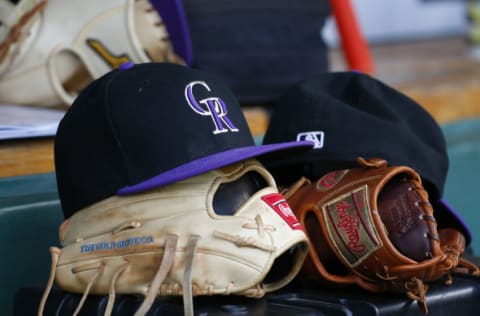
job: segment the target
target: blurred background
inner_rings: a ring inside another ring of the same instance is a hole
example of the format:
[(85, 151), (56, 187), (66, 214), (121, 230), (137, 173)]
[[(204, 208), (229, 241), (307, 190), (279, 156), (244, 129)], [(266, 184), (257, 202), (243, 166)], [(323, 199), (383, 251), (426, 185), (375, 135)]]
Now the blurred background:
[[(398, 89), (414, 99), (430, 112), (439, 123), (444, 124), (459, 120), (478, 117), (480, 113), (480, 1), (458, 0), (350, 0), (355, 20), (351, 25), (357, 27), (359, 34), (365, 42), (372, 67), (368, 67), (371, 74)], [(342, 45), (342, 38), (335, 17), (332, 13), (326, 18), (324, 27), (320, 30), (321, 36), (327, 45), (328, 71), (339, 71), (351, 69), (346, 59), (346, 52)], [(262, 134), (268, 120), (260, 115), (261, 110), (252, 108), (252, 130), (257, 134)]]
[[(367, 72), (409, 96), (426, 109), (442, 127), (447, 141), (450, 160), (450, 167), (444, 194), (446, 199), (460, 214), (472, 229), (474, 239), (470, 250), (476, 255), (480, 254), (480, 194), (477, 193), (480, 155), (480, 1), (456, 0), (245, 0), (187, 0), (151, 1), (159, 4), (159, 15), (165, 14), (159, 3), (182, 4), (186, 20), (190, 29), (191, 52), (185, 37), (178, 40), (167, 26), (172, 42), (183, 49), (174, 51), (188, 63), (197, 67), (218, 72), (226, 78), (241, 98), (243, 109), (253, 135), (261, 138), (268, 125), (271, 98), (307, 74), (330, 71), (358, 70)], [(69, 105), (33, 109), (28, 113), (3, 106), (0, 99), (0, 137), (12, 130), (12, 118), (20, 119), (18, 126), (27, 127), (30, 136), (0, 139), (0, 236), (4, 242), (2, 252), (10, 254), (0, 263), (4, 264), (0, 277), (5, 291), (0, 302), (7, 312), (11, 309), (14, 290), (30, 282), (43, 286), (47, 277), (49, 260), (45, 245), (57, 244), (57, 227), (62, 220), (55, 183), (53, 156), (53, 135), (56, 125)], [(9, 20), (11, 16), (5, 9), (29, 1), (19, 0), (0, 0), (0, 43), (8, 33), (2, 20)], [(68, 9), (69, 4), (98, 6), (105, 1), (69, 1)], [(49, 5), (66, 4), (65, 0), (50, 0), (45, 10), (49, 10)], [(5, 77), (0, 63), (0, 89)], [(128, 0), (111, 0), (117, 5), (124, 5)], [(109, 30), (107, 38), (123, 33)], [(43, 117), (48, 124), (35, 126)], [(2, 42), (0, 48), (0, 58), (6, 46)], [(162, 44), (169, 44), (168, 37), (162, 37)], [(31, 268), (31, 262), (37, 262), (37, 271)], [(187, 34), (177, 29), (176, 35)], [(118, 24), (107, 25), (116, 30)], [(29, 104), (22, 104), (22, 109), (27, 109)], [(28, 95), (28, 88), (21, 86), (24, 91)], [(124, 55), (111, 55), (116, 59)], [(65, 39), (75, 38), (66, 34)], [(37, 229), (30, 229), (33, 222)], [(63, 14), (63, 20), (71, 18)]]
[[(399, 89), (420, 103), (442, 124), (456, 120), (480, 115), (479, 65), (480, 56), (477, 52), (480, 42), (479, 38), (480, 22), (479, 16), (480, 1), (444, 0), (353, 0), (352, 2), (363, 35), (368, 43), (374, 65), (373, 75)], [(323, 31), (323, 36), (330, 49), (330, 70), (347, 70), (341, 49), (341, 43), (334, 20), (329, 17)]]

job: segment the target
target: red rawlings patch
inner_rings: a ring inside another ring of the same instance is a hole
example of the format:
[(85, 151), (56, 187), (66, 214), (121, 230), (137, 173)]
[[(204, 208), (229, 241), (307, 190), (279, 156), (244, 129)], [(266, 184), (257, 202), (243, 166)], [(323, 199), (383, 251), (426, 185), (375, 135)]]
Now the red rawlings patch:
[(284, 220), (292, 229), (303, 230), (303, 228), (294, 214), (289, 205), (285, 199), (284, 196), (278, 193), (274, 193), (263, 196), (262, 199), (265, 202)]

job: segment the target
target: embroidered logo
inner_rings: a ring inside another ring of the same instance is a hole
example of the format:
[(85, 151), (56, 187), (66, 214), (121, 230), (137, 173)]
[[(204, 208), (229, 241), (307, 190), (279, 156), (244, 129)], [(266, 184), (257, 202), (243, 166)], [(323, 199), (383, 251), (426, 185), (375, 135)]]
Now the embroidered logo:
[(357, 266), (368, 256), (382, 245), (381, 241), (376, 232), (370, 210), (370, 207), (367, 198), (367, 186), (356, 189), (327, 203), (323, 208), (323, 216), (326, 223), (328, 233), (335, 246), (347, 264), (353, 267)]
[(150, 244), (154, 243), (154, 239), (153, 236), (138, 236), (122, 240), (116, 241), (92, 243), (88, 244), (80, 244), (80, 253), (88, 253), (92, 252), (112, 250), (117, 249), (121, 249)]
[(185, 97), (190, 108), (198, 114), (205, 116), (210, 116), (212, 120), (215, 127), (213, 134), (225, 133), (229, 131), (233, 132), (237, 132), (239, 131), (227, 116), (227, 105), (221, 98), (217, 97), (210, 97), (197, 101), (193, 94), (193, 90), (194, 86), (199, 85), (205, 89), (210, 92), (211, 90), (209, 86), (205, 82), (201, 81), (195, 81), (188, 84), (185, 89)]
[(289, 226), (293, 229), (303, 230), (303, 228), (296, 217), (285, 199), (283, 195), (277, 193), (274, 193), (262, 196), (262, 200), (268, 204)]
[(320, 191), (325, 191), (330, 189), (338, 183), (348, 172), (348, 170), (336, 170), (338, 171), (333, 171), (328, 173), (321, 178), (317, 181), (316, 188)]
[(99, 40), (95, 39), (87, 39), (87, 45), (106, 63), (113, 69), (117, 68), (124, 63), (131, 62), (130, 58), (127, 54), (115, 55), (108, 50)]
[(338, 213), (338, 221), (336, 222), (337, 228), (342, 229), (347, 236), (348, 244), (348, 248), (352, 251), (356, 253), (360, 253), (365, 251), (366, 247), (365, 243), (361, 242), (359, 233), (360, 223), (359, 218), (352, 215), (348, 212), (353, 206), (349, 202), (345, 201), (341, 201), (334, 207)]
[(320, 131), (311, 131), (309, 132), (304, 132), (297, 134), (297, 141), (310, 141), (314, 143), (313, 149), (318, 149), (323, 148), (324, 144), (324, 132)]

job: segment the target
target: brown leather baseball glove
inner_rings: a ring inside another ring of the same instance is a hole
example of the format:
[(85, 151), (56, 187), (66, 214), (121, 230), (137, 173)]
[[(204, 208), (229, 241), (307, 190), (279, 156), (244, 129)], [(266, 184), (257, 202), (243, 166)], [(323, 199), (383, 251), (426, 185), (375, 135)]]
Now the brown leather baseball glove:
[(302, 276), (317, 280), (326, 285), (336, 286), (354, 284), (372, 292), (405, 292), (411, 299), (416, 300), (426, 314), (427, 310), (425, 296), (428, 287), (427, 283), (447, 276), (447, 283), (451, 281), (450, 273), (461, 264), (468, 271), (478, 274), (478, 267), (459, 257), (464, 253), (465, 237), (458, 231), (449, 227), (438, 231), (433, 209), (419, 175), (411, 168), (404, 166), (387, 166), (386, 160), (358, 158), (359, 167), (331, 172), (313, 183), (303, 178), (283, 192), (292, 209), (305, 228), (310, 241), (309, 254), (304, 264)]

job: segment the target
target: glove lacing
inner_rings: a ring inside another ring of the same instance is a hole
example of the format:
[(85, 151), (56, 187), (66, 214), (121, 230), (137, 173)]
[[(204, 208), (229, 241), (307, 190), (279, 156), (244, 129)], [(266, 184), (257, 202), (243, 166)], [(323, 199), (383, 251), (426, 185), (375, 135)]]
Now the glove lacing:
[(414, 277), (409, 281), (405, 282), (405, 287), (407, 290), (406, 294), (411, 300), (415, 300), (418, 304), (423, 313), (426, 314), (428, 313), (428, 308), (426, 302), (426, 293), (428, 290), (428, 285), (424, 284), (423, 281), (415, 277)]
[(8, 53), (11, 46), (16, 42), (17, 42), (22, 34), (22, 28), (40, 11), (44, 9), (47, 4), (47, 0), (43, 0), (34, 6), (30, 11), (26, 12), (12, 28), (4, 42), (0, 43), (0, 64)]
[[(222, 239), (227, 240), (235, 244), (240, 247), (248, 246), (258, 248), (269, 252), (273, 252), (277, 249), (275, 246), (268, 244), (259, 242), (259, 241), (252, 237), (246, 237), (238, 235), (234, 235), (216, 230), (214, 232), (214, 236)], [(271, 225), (264, 224), (262, 219), (260, 215), (255, 216), (255, 223), (247, 223), (242, 226), (242, 228), (251, 229), (257, 229), (259, 237), (263, 237), (266, 231), (274, 231), (275, 227)]]
[(302, 187), (311, 183), (311, 182), (308, 178), (304, 177), (302, 177), (299, 179), (289, 187), (282, 190), (281, 193), (285, 198), (287, 200), (296, 192)]
[[(173, 266), (177, 244), (178, 236), (174, 234), (167, 234), (165, 238), (164, 254), (161, 263), (145, 297), (141, 305), (136, 312), (134, 316), (143, 316), (149, 311), (162, 284), (169, 272)], [(186, 264), (184, 272), (183, 285), (184, 315), (193, 315), (192, 273), (194, 255), (196, 251), (198, 242), (201, 236), (193, 235), (190, 238), (186, 248)], [(79, 313), (86, 299), (91, 288), (99, 276), (103, 273), (105, 265), (102, 261), (97, 263), (85, 265), (72, 269), (72, 273), (77, 273), (90, 270), (97, 270), (93, 277), (89, 281), (80, 301), (76, 309), (73, 314), (75, 316)], [(48, 296), (52, 288), (55, 277), (57, 263), (62, 251), (56, 247), (50, 247), (50, 251), (52, 259), (50, 274), (45, 291), (41, 300), (38, 312), (38, 316), (42, 316)], [(110, 283), (109, 298), (105, 309), (104, 316), (111, 316), (115, 298), (115, 287), (116, 281), (121, 274), (128, 266), (129, 262), (125, 260), (125, 264), (121, 265), (114, 274)]]

